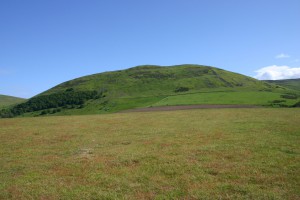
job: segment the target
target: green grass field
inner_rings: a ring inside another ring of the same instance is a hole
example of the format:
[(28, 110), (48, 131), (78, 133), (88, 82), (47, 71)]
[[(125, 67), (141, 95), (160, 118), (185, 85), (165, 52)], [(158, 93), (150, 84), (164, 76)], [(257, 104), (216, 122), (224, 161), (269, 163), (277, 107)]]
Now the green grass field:
[(273, 101), (278, 100), (284, 101), (284, 104), (288, 105), (292, 105), (296, 103), (299, 99), (285, 99), (281, 97), (282, 93), (271, 92), (259, 91), (223, 91), (219, 92), (206, 92), (202, 93), (188, 94), (173, 96), (169, 96), (152, 105), (154, 106), (177, 105), (182, 105), (205, 104), (237, 104), (258, 105), (270, 105)]
[(300, 109), (272, 108), (257, 108), (255, 109), (216, 109), (137, 113), (125, 113), (102, 115), (76, 116), (62, 116), (31, 118), (0, 119), (0, 199), (300, 199), (300, 129), (299, 125)]

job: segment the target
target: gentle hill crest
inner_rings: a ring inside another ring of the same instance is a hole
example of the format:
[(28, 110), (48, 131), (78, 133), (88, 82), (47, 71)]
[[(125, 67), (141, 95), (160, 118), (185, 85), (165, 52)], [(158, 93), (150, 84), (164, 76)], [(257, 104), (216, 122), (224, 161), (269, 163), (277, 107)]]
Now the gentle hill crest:
[(189, 65), (164, 66), (146, 65), (133, 67), (128, 69), (95, 74), (74, 79), (60, 84), (30, 99), (26, 102), (15, 106), (11, 111), (10, 115), (14, 116), (19, 115), (32, 116), (53, 114), (58, 115), (87, 114), (110, 113), (129, 109), (158, 106), (203, 104), (258, 105), (286, 106), (293, 105), (297, 100), (299, 95), (294, 95), (292, 99), (286, 99), (282, 95), (286, 93), (291, 93), (295, 91), (269, 82), (260, 81), (250, 77), (236, 73), (213, 67), (200, 65)]
[(262, 82), (250, 77), (213, 67), (197, 65), (156, 66), (154, 65), (143, 65), (124, 70), (120, 70), (111, 72), (105, 72), (82, 77), (71, 80), (58, 85), (41, 94), (43, 95), (63, 91), (69, 88), (72, 88), (76, 90), (107, 90), (110, 95), (123, 96), (130, 96), (157, 95), (157, 92), (167, 92), (167, 94), (173, 94), (177, 87), (188, 87), (190, 91), (198, 91), (207, 88), (211, 89), (214, 88), (247, 88), (263, 89), (272, 88), (272, 85), (267, 83)]
[(5, 95), (1, 95), (0, 93), (0, 108), (6, 106), (14, 105), (15, 104), (20, 103), (26, 100), (26, 99), (21, 98), (12, 96)]
[(288, 88), (295, 90), (296, 90), (300, 91), (300, 78), (296, 79), (292, 79), (276, 80), (266, 80), (266, 82), (275, 84)]

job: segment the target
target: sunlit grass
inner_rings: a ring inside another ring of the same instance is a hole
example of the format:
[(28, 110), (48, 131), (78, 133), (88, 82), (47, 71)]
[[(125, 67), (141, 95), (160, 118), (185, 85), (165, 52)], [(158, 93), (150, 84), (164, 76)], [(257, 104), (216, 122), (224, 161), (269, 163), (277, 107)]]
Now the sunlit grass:
[(26, 100), (24, 99), (15, 97), (3, 95), (0, 95), (0, 109), (7, 107), (7, 106), (12, 105), (23, 102), (24, 101)]
[(102, 115), (5, 119), (0, 119), (0, 199), (221, 199), (300, 199), (300, 162), (299, 157), (300, 149), (299, 144), (300, 128), (299, 123), (300, 109), (211, 109), (209, 110), (197, 110), (145, 113), (129, 113)]
[(200, 93), (182, 95), (174, 96), (169, 96), (152, 105), (154, 106), (177, 105), (200, 104), (237, 104), (260, 105), (268, 105), (272, 104), (272, 102), (276, 100), (280, 100), (284, 102), (284, 104), (288, 105), (292, 105), (296, 103), (298, 99), (285, 99), (281, 97), (282, 93), (271, 92), (255, 91), (226, 91), (222, 92)]

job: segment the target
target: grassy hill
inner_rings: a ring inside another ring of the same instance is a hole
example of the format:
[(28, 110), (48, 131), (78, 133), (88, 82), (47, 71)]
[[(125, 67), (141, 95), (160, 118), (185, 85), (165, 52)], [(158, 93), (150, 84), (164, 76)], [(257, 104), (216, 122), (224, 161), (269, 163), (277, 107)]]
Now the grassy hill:
[(0, 95), (0, 108), (3, 107), (16, 104), (25, 101), (25, 99), (11, 96), (4, 95)]
[[(295, 104), (298, 100), (298, 96), (294, 90), (270, 83), (260, 81), (250, 77), (213, 67), (197, 65), (157, 66), (149, 65), (145, 65), (117, 71), (100, 73), (82, 77), (62, 83), (50, 89), (31, 99), (26, 103), (19, 105), (12, 111), (14, 115), (23, 115), (25, 112), (25, 116), (50, 115), (95, 114), (116, 112), (128, 109), (145, 107), (175, 105), (206, 104), (239, 104), (260, 105), (287, 106)], [(292, 94), (292, 98), (285, 98), (285, 94)]]
[(288, 88), (300, 91), (300, 79), (287, 79), (285, 80), (267, 80), (266, 82), (275, 84)]
[(165, 67), (148, 65), (129, 68), (131, 69), (96, 74), (79, 78), (63, 83), (41, 94), (44, 95), (64, 91), (69, 88), (72, 88), (78, 90), (93, 90), (104, 91), (111, 97), (126, 97), (168, 95), (176, 94), (176, 89), (183, 88), (189, 88), (188, 92), (199, 91), (205, 91), (205, 89), (228, 88), (236, 88), (264, 90), (272, 88), (272, 85), (252, 78), (213, 67), (194, 65), (182, 65)]

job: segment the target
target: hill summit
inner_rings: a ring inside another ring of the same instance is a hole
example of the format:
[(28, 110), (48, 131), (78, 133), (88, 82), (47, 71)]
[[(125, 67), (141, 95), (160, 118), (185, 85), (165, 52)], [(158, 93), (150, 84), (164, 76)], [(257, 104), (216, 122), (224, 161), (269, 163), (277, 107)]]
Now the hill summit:
[(200, 91), (204, 89), (221, 88), (241, 88), (264, 89), (271, 88), (271, 85), (243, 75), (208, 66), (194, 65), (161, 66), (149, 65), (143, 65), (123, 70), (101, 73), (87, 76), (68, 81), (61, 84), (41, 94), (44, 95), (64, 91), (69, 88), (72, 88), (76, 90), (96, 90), (99, 92), (105, 91), (109, 96), (118, 97), (132, 97), (141, 96), (174, 94), (180, 88), (185, 88), (189, 91)]

